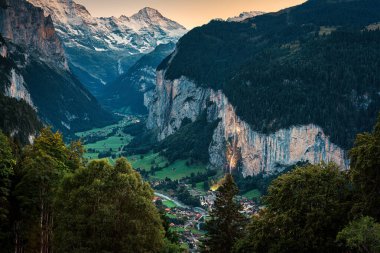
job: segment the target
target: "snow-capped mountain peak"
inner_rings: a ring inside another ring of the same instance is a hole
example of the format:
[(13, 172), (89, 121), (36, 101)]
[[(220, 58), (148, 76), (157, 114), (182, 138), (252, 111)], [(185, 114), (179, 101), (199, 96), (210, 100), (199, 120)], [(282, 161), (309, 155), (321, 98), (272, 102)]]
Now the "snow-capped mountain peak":
[[(52, 17), (56, 30), (64, 45), (67, 56), (74, 71), (82, 82), (92, 91), (96, 94), (92, 88), (101, 86), (116, 79), (117, 76), (133, 64), (138, 55), (145, 54), (154, 50), (157, 45), (175, 42), (187, 32), (186, 28), (177, 23), (165, 17), (158, 11), (148, 7), (144, 8), (137, 13), (129, 17), (125, 15), (118, 17), (93, 17), (84, 6), (76, 3), (72, 0), (27, 0), (34, 5), (42, 8), (46, 16), (50, 15)], [(98, 64), (99, 60), (103, 62), (103, 66)]]
[(143, 18), (152, 20), (156, 19), (160, 19), (164, 18), (161, 13), (157, 10), (149, 7), (146, 7), (142, 9), (137, 13), (132, 16), (133, 17), (137, 18), (139, 17), (143, 17)]

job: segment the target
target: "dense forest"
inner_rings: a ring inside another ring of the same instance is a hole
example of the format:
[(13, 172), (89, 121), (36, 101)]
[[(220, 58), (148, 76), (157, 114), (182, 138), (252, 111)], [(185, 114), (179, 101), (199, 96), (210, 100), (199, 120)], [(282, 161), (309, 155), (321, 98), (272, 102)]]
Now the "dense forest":
[(88, 163), (82, 158), (84, 150), (80, 142), (73, 142), (69, 145), (65, 145), (61, 134), (52, 132), (49, 128), (44, 128), (32, 145), (21, 148), (10, 141), (4, 134), (0, 134), (0, 252), (89, 252), (180, 252), (180, 247), (174, 239), (166, 236), (169, 232), (163, 228), (165, 224), (153, 203), (153, 191), (148, 183), (144, 182), (139, 174), (133, 170), (130, 164), (124, 159), (119, 159), (113, 167), (104, 161), (95, 161)]
[(23, 100), (18, 100), (14, 98), (10, 98), (0, 94), (0, 128), (16, 142), (23, 145), (28, 144), (30, 140), (30, 136), (36, 135), (42, 127), (42, 123), (40, 122), (36, 113), (32, 107)]
[(207, 122), (206, 114), (200, 116), (197, 120), (193, 122), (189, 119), (183, 121), (180, 129), (175, 133), (169, 136), (158, 144), (157, 150), (160, 150), (162, 154), (166, 156), (170, 161), (174, 161), (180, 159), (186, 159), (191, 158), (204, 163), (207, 164), (209, 160), (209, 156), (208, 152), (209, 146), (212, 140), (213, 133), (219, 121), (216, 121), (211, 123)]
[(202, 27), (194, 29), (180, 40), (174, 57), (169, 57), (158, 67), (165, 70), (166, 79), (174, 79), (184, 75), (201, 86), (216, 89), (222, 89), (236, 109), (239, 116), (246, 121), (257, 131), (266, 133), (290, 126), (304, 124), (315, 124), (321, 126), (334, 142), (345, 148), (352, 147), (355, 135), (363, 131), (369, 131), (376, 118), (376, 114), (380, 108), (379, 86), (380, 48), (380, 30), (365, 28), (380, 21), (380, 2), (375, 0), (349, 1), (326, 1), (314, 0), (299, 6), (253, 18), (242, 23), (214, 21)]

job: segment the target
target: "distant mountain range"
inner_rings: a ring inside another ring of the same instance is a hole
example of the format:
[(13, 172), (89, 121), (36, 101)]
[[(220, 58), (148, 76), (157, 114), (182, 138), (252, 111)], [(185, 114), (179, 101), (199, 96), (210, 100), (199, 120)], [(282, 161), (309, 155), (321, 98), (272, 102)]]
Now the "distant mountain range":
[(141, 56), (154, 50), (157, 45), (175, 42), (187, 32), (185, 28), (179, 24), (162, 16), (157, 10), (150, 8), (145, 8), (130, 17), (124, 16), (118, 17), (96, 18), (91, 16), (84, 6), (78, 4), (71, 0), (27, 0), (33, 4), (40, 7), (44, 10), (46, 16), (50, 15), (52, 19), (58, 35), (63, 43), (68, 60), (72, 70), (94, 95), (98, 96), (102, 87), (108, 83), (115, 81), (118, 76), (126, 72)]

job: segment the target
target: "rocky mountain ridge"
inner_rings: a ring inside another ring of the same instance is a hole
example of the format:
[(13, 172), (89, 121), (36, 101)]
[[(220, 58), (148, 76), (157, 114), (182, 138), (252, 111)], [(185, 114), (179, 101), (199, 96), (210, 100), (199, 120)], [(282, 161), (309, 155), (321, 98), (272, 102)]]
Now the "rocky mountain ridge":
[(74, 72), (79, 78), (95, 95), (99, 95), (101, 87), (106, 84), (113, 81), (120, 75), (127, 71), (141, 56), (153, 50), (157, 45), (171, 42), (175, 42), (186, 33), (186, 29), (179, 24), (169, 19), (164, 17), (156, 10), (148, 7), (129, 17), (123, 15), (119, 17), (92, 17), (85, 7), (76, 3), (72, 0), (28, 0), (34, 5), (40, 7), (44, 10), (46, 16), (51, 15), (58, 34), (62, 41), (70, 64)]
[(23, 0), (3, 0), (7, 8), (0, 8), (1, 23), (0, 24), (0, 32), (4, 38), (9, 40), (18, 45), (25, 45), (30, 53), (37, 53), (41, 58), (49, 63), (62, 68), (68, 70), (68, 64), (64, 54), (64, 51), (60, 41), (55, 31), (51, 17), (44, 17), (44, 13), (41, 9), (37, 8)]
[(255, 17), (261, 15), (265, 14), (265, 12), (259, 11), (252, 11), (248, 12), (244, 12), (240, 14), (237, 16), (228, 18), (226, 21), (231, 22), (241, 22), (247, 19)]

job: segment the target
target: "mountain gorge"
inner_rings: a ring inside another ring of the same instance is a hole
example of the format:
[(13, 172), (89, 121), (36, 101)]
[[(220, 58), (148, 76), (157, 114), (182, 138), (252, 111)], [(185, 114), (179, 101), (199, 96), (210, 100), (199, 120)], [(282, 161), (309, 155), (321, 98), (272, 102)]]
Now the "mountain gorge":
[(74, 74), (76, 74), (81, 82), (96, 96), (100, 95), (103, 86), (116, 80), (118, 76), (126, 72), (141, 56), (154, 50), (155, 47), (159, 45), (177, 41), (180, 37), (186, 33), (186, 29), (178, 23), (166, 18), (156, 10), (151, 8), (145, 8), (130, 17), (124, 16), (118, 17), (106, 17), (98, 18), (92, 17), (85, 7), (76, 3), (72, 0), (28, 0), (34, 5), (40, 7), (44, 10), (46, 16), (50, 15), (56, 28), (58, 35), (63, 43), (68, 60)]
[(100, 99), (101, 103), (111, 110), (121, 111), (121, 112), (126, 110), (135, 114), (141, 114), (146, 115), (148, 106), (150, 104), (153, 97), (156, 84), (156, 70), (159, 64), (169, 55), (175, 50), (175, 43), (169, 43), (167, 44), (160, 44), (151, 52), (143, 56), (125, 73), (119, 76), (115, 81), (104, 87)]
[(245, 176), (261, 174), (275, 174), (298, 162), (317, 163), (321, 161), (334, 161), (344, 169), (349, 166), (345, 151), (352, 146), (354, 137), (358, 132), (369, 131), (375, 120), (380, 105), (378, 72), (380, 31), (371, 28), (380, 21), (380, 3), (374, 0), (354, 1), (322, 1), (314, 0), (282, 11), (258, 16), (243, 22), (230, 22), (214, 21), (202, 27), (193, 29), (180, 40), (174, 53), (165, 59), (159, 67), (156, 92), (149, 109), (148, 128), (156, 132), (157, 139), (162, 140), (183, 129), (184, 122), (194, 122), (206, 113), (209, 124), (218, 121), (209, 146), (209, 162), (211, 167), (238, 170)]
[[(29, 116), (33, 111), (37, 112), (41, 121), (66, 133), (80, 130), (98, 125), (99, 126), (112, 122), (112, 116), (103, 110), (95, 99), (83, 86), (70, 71), (61, 43), (55, 31), (53, 23), (50, 17), (45, 17), (42, 10), (23, 0), (3, 0), (0, 12), (0, 33), (3, 39), (2, 44), (1, 64), (2, 72), (1, 77), (2, 95), (27, 103), (29, 107), (27, 117), (34, 118), (30, 122), (36, 122), (35, 116)], [(21, 132), (25, 124), (16, 127), (10, 132)], [(36, 127), (26, 126), (29, 130), (33, 130), (35, 135)], [(12, 113), (12, 110), (6, 112)]]

